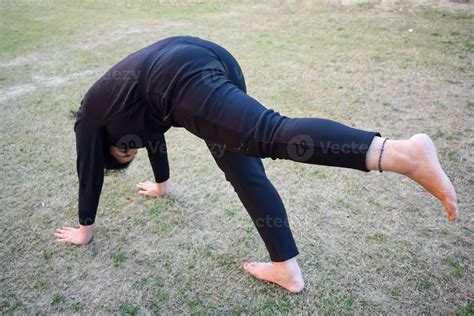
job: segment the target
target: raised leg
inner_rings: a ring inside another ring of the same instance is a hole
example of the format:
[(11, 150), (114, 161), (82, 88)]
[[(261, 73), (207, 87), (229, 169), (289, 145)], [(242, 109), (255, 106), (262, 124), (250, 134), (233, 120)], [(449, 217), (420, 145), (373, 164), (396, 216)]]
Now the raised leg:
[[(209, 142), (228, 146), (228, 150), (237, 151), (245, 155), (262, 158), (286, 159), (304, 163), (350, 168), (365, 171), (377, 169), (382, 138), (380, 133), (352, 128), (331, 120), (315, 118), (289, 118), (263, 106), (227, 80), (223, 80), (221, 84), (211, 87), (199, 80), (189, 82), (190, 93), (177, 100), (174, 116), (186, 129)], [(457, 216), (456, 194), (452, 185), (440, 165), (433, 142), (427, 135), (419, 134), (405, 140), (388, 140), (384, 157), (384, 170), (396, 172), (409, 177), (421, 185), (429, 192), (441, 200), (448, 213), (449, 220), (455, 220)]]

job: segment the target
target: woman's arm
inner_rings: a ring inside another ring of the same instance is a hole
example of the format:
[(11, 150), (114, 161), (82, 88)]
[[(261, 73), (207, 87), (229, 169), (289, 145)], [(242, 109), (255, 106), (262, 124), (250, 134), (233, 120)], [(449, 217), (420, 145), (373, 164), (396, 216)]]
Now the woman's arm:
[(77, 170), (79, 181), (79, 223), (86, 226), (94, 224), (104, 178), (104, 137), (103, 130), (95, 123), (86, 119), (80, 118), (75, 126), (76, 138), (77, 160)]
[(74, 128), (76, 135), (77, 165), (77, 170), (79, 181), (79, 198), (78, 213), (80, 228), (69, 227), (65, 227), (56, 230), (57, 241), (71, 243), (81, 245), (87, 244), (92, 238), (94, 228), (94, 224), (104, 177), (104, 143), (103, 132), (97, 124), (84, 118), (78, 118)]
[(161, 134), (155, 141), (147, 142), (146, 147), (148, 153), (148, 157), (155, 177), (155, 183), (148, 181), (149, 182), (139, 183), (137, 186), (139, 190), (138, 193), (145, 196), (162, 196), (168, 193), (170, 188), (170, 184), (169, 179), (170, 175), (169, 168), (169, 164), (167, 154), (167, 149), (164, 134)]

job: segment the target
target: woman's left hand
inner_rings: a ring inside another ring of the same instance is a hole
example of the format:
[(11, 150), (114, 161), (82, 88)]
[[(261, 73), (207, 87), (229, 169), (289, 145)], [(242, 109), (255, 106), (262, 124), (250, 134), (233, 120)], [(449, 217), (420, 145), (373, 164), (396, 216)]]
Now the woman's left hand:
[(146, 196), (152, 196), (156, 197), (163, 196), (169, 192), (169, 179), (161, 183), (157, 183), (148, 181), (146, 182), (137, 184), (138, 189), (139, 189), (138, 193), (141, 195)]
[(94, 224), (86, 226), (82, 225), (78, 228), (74, 227), (67, 227), (67, 226), (60, 228), (56, 229), (55, 235), (57, 242), (68, 243), (79, 245), (85, 245), (89, 243), (92, 239), (94, 231)]

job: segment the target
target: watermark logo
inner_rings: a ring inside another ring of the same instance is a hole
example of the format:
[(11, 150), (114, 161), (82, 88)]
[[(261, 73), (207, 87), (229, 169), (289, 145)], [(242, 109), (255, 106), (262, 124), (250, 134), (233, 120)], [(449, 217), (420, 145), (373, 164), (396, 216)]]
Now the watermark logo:
[(5, 5), (21, 7), (28, 7), (26, 6), (32, 7), (36, 6), (37, 7), (41, 7), (51, 9), (53, 6), (56, 0), (8, 0), (4, 1), (0, 1), (0, 5)]
[(216, 61), (212, 61), (204, 67), (202, 73), (201, 72), (201, 77), (203, 80), (204, 84), (205, 84), (209, 87), (214, 88), (218, 87), (228, 80), (227, 74), (224, 67), (220, 62)]
[(137, 81), (139, 77), (140, 73), (140, 71), (131, 69), (124, 69), (122, 70), (110, 70), (105, 73), (102, 78), (102, 79), (107, 80), (114, 80), (133, 81)]
[(221, 158), (225, 153), (227, 145), (226, 144), (208, 143), (206, 144), (210, 151), (213, 156), (217, 158)]
[(131, 135), (126, 135), (119, 139), (116, 144), (116, 147), (121, 149), (126, 150), (133, 148), (142, 148), (142, 141), (140, 137), (136, 135), (130, 134)]
[(293, 137), (289, 142), (287, 146), (287, 151), (290, 158), (295, 161), (305, 162), (309, 160), (312, 156), (314, 152), (314, 146), (313, 139), (308, 135), (304, 134), (300, 134)]

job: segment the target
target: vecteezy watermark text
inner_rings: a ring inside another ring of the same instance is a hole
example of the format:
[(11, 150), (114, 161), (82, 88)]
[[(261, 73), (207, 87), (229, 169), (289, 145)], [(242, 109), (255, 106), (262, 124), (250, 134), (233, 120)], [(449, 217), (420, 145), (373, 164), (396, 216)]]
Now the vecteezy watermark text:
[(54, 4), (55, 0), (0, 0), (0, 6), (10, 6), (15, 7), (13, 6), (21, 7), (25, 7), (29, 6), (32, 7), (36, 6), (37, 7), (52, 8)]

